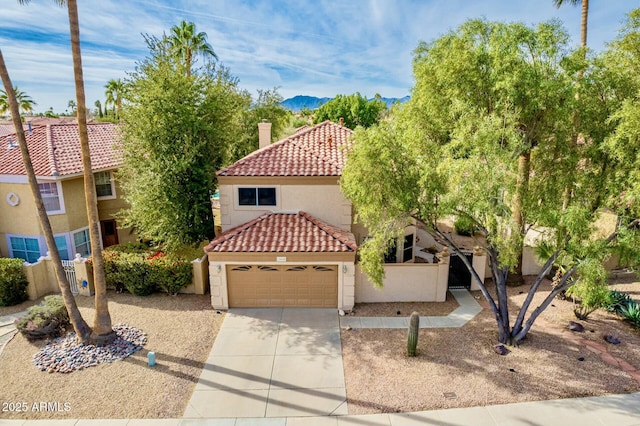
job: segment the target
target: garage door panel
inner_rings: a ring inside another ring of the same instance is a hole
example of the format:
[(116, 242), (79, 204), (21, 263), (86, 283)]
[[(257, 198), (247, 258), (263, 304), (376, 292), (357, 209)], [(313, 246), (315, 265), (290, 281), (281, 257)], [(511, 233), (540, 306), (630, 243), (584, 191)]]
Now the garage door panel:
[(338, 292), (337, 277), (337, 265), (228, 265), (227, 270), (227, 282), (230, 307), (337, 307)]

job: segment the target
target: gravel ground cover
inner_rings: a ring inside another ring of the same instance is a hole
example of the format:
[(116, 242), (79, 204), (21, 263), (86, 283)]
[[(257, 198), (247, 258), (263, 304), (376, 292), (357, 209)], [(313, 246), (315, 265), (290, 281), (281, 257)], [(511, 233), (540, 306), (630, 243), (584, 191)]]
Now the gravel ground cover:
[[(209, 295), (189, 295), (170, 296), (163, 294), (140, 297), (109, 292), (109, 307), (113, 323), (126, 323), (143, 331), (148, 340), (143, 349), (120, 361), (102, 364), (66, 374), (42, 372), (33, 363), (32, 357), (47, 342), (43, 341), (30, 343), (19, 334), (8, 343), (0, 357), (0, 401), (7, 404), (5, 412), (0, 412), (0, 419), (8, 418), (51, 419), (78, 418), (170, 418), (181, 417), (196, 384), (224, 316), (211, 308)], [(77, 297), (77, 302), (84, 317), (91, 324), (93, 317), (93, 298)], [(150, 350), (156, 353), (157, 366), (151, 368), (147, 366), (147, 355)]]
[(417, 312), (422, 316), (445, 316), (449, 314), (459, 306), (452, 294), (447, 292), (445, 302), (396, 302), (374, 303), (356, 303), (351, 315), (361, 317), (384, 317), (409, 316), (413, 311)]
[[(510, 347), (507, 356), (498, 356), (492, 347), (497, 343), (496, 323), (491, 313), (486, 307), (473, 321), (459, 329), (424, 329), (420, 331), (417, 358), (406, 357), (406, 330), (372, 329), (341, 330), (343, 355), (349, 414), (399, 412), (473, 406), (632, 392), (640, 391), (639, 383), (619, 368), (612, 367), (587, 347), (577, 345), (566, 339), (573, 333), (566, 328), (569, 320), (577, 321), (572, 312), (573, 306), (570, 301), (556, 300), (541, 316), (542, 320), (535, 323), (525, 342), (520, 347)], [(613, 314), (599, 310), (592, 314), (587, 321), (579, 321), (585, 328), (582, 338), (605, 345), (609, 354), (623, 359), (636, 368), (640, 368), (640, 332)], [(526, 285), (509, 289), (510, 301), (514, 307), (521, 304), (528, 289)], [(631, 292), (640, 292), (640, 281), (615, 283), (612, 287)], [(534, 309), (550, 289), (548, 282), (537, 294), (532, 305)], [(622, 342), (618, 345), (607, 344), (602, 337), (608, 334), (615, 335)], [(480, 292), (472, 292), (479, 302), (483, 300)]]

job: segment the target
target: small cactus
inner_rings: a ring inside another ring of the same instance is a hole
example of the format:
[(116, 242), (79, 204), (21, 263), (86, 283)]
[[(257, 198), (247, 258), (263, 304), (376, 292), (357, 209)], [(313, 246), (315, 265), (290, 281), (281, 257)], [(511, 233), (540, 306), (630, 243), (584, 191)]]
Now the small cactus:
[(409, 357), (415, 357), (416, 355), (418, 339), (419, 325), (419, 315), (417, 312), (413, 312), (410, 317), (408, 332), (407, 353)]

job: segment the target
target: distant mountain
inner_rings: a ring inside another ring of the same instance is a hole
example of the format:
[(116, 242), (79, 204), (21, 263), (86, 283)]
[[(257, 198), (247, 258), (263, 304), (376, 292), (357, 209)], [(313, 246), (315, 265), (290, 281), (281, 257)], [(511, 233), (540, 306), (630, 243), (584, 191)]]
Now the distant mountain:
[[(281, 101), (281, 105), (285, 108), (297, 113), (303, 109), (308, 109), (312, 110), (318, 108), (328, 101), (334, 99), (326, 97), (320, 98), (312, 96), (298, 95)], [(398, 102), (403, 103), (409, 100), (409, 95), (402, 98), (389, 98), (383, 97), (380, 99), (387, 104), (389, 108), (393, 103)]]
[(321, 98), (315, 97), (313, 96), (297, 95), (281, 102), (281, 105), (285, 108), (290, 110), (294, 112), (298, 112), (304, 109), (309, 109), (311, 110), (319, 108), (321, 105), (332, 99), (327, 97)]

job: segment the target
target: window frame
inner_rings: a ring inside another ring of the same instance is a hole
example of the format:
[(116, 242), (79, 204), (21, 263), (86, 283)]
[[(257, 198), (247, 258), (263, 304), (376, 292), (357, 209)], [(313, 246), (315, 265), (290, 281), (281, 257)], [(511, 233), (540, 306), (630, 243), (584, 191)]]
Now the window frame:
[[(38, 187), (44, 203), (45, 198), (54, 198), (49, 196), (44, 196), (42, 193), (42, 189), (41, 185), (55, 185), (59, 204), (59, 209), (55, 210), (47, 210), (47, 215), (52, 215), (65, 214), (66, 212), (61, 182), (59, 181), (38, 181)], [(45, 204), (45, 210), (46, 208), (46, 202)]]
[[(73, 256), (75, 257), (76, 254), (80, 254), (83, 257), (87, 257), (91, 255), (91, 246), (89, 228), (85, 226), (84, 228), (80, 228), (70, 232), (71, 239), (73, 250)], [(79, 234), (83, 232), (86, 237), (86, 241), (79, 245), (76, 244), (76, 240), (75, 238), (76, 234)], [(87, 254), (78, 252), (78, 246), (87, 244)]]
[(60, 254), (61, 259), (64, 260), (73, 260), (74, 258), (70, 249), (72, 246), (70, 243), (70, 238), (69, 233), (63, 233), (61, 234), (54, 234), (54, 238), (55, 240), (60, 239), (64, 239), (66, 245), (65, 249), (67, 253), (67, 257), (65, 258), (62, 254), (59, 247), (58, 246), (58, 241), (56, 241), (56, 245)]
[[(115, 183), (113, 173), (109, 170), (94, 172), (94, 185), (96, 188), (96, 194), (98, 194), (98, 190), (97, 175), (106, 173), (109, 177), (109, 182), (111, 191), (111, 195), (102, 195), (104, 196), (97, 195), (97, 200), (104, 200), (115, 199), (117, 198), (116, 194)], [(105, 183), (100, 185), (106, 185)]]
[[(38, 244), (38, 258), (33, 262), (31, 262), (27, 259), (22, 259), (26, 262), (32, 264), (37, 262), (41, 256), (42, 257), (47, 253), (43, 253), (43, 247), (42, 240), (41, 236), (26, 235), (16, 234), (6, 234), (7, 245), (9, 250), (9, 254), (11, 258), (21, 258), (23, 257), (14, 255), (15, 250), (12, 242), (12, 238), (27, 240), (26, 239), (36, 240)], [(25, 243), (25, 254), (29, 253), (29, 252), (33, 253), (35, 252), (26, 250), (26, 241)], [(17, 251), (23, 251), (22, 249)]]
[[(277, 208), (278, 204), (278, 189), (275, 185), (253, 186), (248, 185), (244, 186), (239, 185), (235, 187), (236, 206), (239, 208), (249, 208), (264, 209)], [(240, 190), (253, 190), (255, 194), (255, 204), (241, 204)], [(260, 190), (266, 190), (273, 190), (273, 204), (260, 204)]]

